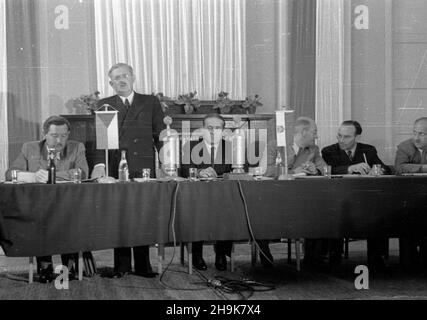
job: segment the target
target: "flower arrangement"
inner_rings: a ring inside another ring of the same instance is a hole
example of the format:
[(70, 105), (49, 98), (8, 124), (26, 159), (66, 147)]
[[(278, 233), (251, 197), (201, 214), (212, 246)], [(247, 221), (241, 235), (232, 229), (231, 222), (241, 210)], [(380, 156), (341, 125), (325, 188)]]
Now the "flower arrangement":
[(242, 105), (242, 108), (247, 109), (251, 112), (248, 113), (255, 113), (255, 111), (257, 107), (261, 107), (263, 105), (260, 101), (261, 98), (260, 98), (258, 94), (256, 94), (253, 96), (246, 97), (246, 98)]
[(232, 106), (235, 105), (235, 102), (234, 102), (228, 98), (229, 93), (222, 91), (219, 94), (218, 92), (218, 97), (214, 104), (213, 109), (219, 109), (220, 113), (225, 114), (230, 113)]
[(100, 92), (99, 91), (95, 91), (95, 92), (86, 95), (82, 95), (78, 98), (73, 100), (73, 107), (80, 113), (88, 112), (92, 114), (96, 111), (97, 103), (98, 102), (100, 98), (99, 97)]
[(157, 97), (158, 98), (163, 111), (164, 112), (169, 109), (169, 105), (174, 102), (173, 101), (170, 97), (165, 96), (164, 94), (160, 92), (156, 94), (153, 91), (152, 95)]
[(159, 99), (163, 112), (170, 114), (176, 113), (176, 110), (172, 110), (174, 106), (183, 106), (185, 114), (190, 114), (195, 112), (202, 113), (207, 113), (216, 111), (222, 114), (232, 114), (255, 113), (256, 108), (263, 105), (260, 101), (260, 97), (256, 94), (253, 96), (246, 97), (245, 101), (239, 100), (230, 100), (228, 92), (222, 91), (218, 93), (218, 98), (214, 101), (201, 101), (196, 98), (197, 90), (186, 94), (178, 95), (178, 99), (173, 99), (160, 92), (158, 93), (151, 93)]
[(175, 104), (183, 106), (186, 114), (190, 114), (194, 112), (200, 105), (200, 101), (194, 97), (197, 95), (197, 91), (195, 91), (187, 94), (181, 95), (179, 95), (177, 101), (176, 99)]

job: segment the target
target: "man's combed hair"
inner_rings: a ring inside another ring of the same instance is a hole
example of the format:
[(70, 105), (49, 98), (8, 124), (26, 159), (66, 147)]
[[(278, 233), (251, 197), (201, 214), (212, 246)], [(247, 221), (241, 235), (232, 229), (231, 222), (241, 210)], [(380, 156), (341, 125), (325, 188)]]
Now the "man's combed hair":
[(350, 125), (354, 126), (355, 130), (355, 135), (360, 135), (362, 132), (362, 128), (359, 122), (352, 120), (345, 120), (347, 121), (343, 121), (341, 125), (344, 126), (342, 125), (350, 126)]
[(221, 120), (223, 123), (223, 127), (225, 127), (225, 120), (220, 114), (216, 113), (210, 113), (212, 114), (207, 114), (203, 119), (203, 124), (205, 124), (205, 121), (210, 118), (215, 118)]
[(414, 124), (416, 125), (417, 124), (420, 122), (426, 122), (427, 124), (427, 117), (423, 117), (419, 118), (416, 120)]
[(308, 117), (300, 117), (298, 118), (297, 118), (294, 124), (294, 131), (295, 133), (300, 132), (305, 129), (309, 130), (314, 123), (314, 120)]
[(43, 125), (43, 130), (44, 134), (47, 134), (51, 125), (53, 125), (60, 126), (65, 125), (68, 127), (68, 131), (72, 130), (71, 129), (71, 125), (69, 121), (65, 118), (60, 116), (52, 116), (45, 120), (45, 121)]
[(110, 69), (108, 73), (108, 75), (111, 79), (111, 75), (114, 70), (119, 68), (123, 67), (128, 69), (131, 75), (133, 75), (133, 68), (129, 65), (125, 63), (117, 63), (113, 65)]

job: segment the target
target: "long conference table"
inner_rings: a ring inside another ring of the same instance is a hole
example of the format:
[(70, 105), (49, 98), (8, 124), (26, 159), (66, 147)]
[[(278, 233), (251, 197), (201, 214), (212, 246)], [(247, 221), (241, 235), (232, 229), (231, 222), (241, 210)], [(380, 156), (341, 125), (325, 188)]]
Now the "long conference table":
[(119, 247), (170, 243), (174, 240), (188, 242), (203, 240), (247, 240), (251, 238), (249, 226), (256, 239), (304, 238), (335, 238), (348, 237), (357, 238), (380, 237), (427, 236), (427, 177), (401, 176), (367, 178), (357, 177), (296, 179), (292, 181), (237, 181), (233, 180), (192, 182), (186, 181), (104, 184), (93, 183), (45, 185), (39, 184), (0, 184), (0, 242), (7, 257), (41, 256), (54, 254), (100, 250)]

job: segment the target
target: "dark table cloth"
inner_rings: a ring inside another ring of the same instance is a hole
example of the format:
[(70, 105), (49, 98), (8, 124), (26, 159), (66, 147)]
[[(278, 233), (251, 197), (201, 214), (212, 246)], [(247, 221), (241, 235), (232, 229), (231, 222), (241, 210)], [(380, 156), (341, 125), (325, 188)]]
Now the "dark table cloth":
[[(427, 177), (389, 177), (367, 178), (329, 178), (300, 179), (289, 181), (240, 181), (243, 197), (237, 181), (185, 182), (162, 182), (111, 184), (70, 184), (42, 185), (36, 184), (18, 185), (0, 184), (0, 242), (7, 256), (35, 256), (106, 249), (115, 247), (169, 243), (173, 241), (173, 229), (177, 241), (220, 240), (248, 240), (250, 236), (243, 198), (246, 202), (251, 227), (255, 238), (262, 239), (295, 238), (374, 237), (427, 236)], [(176, 207), (173, 206), (176, 191)]]

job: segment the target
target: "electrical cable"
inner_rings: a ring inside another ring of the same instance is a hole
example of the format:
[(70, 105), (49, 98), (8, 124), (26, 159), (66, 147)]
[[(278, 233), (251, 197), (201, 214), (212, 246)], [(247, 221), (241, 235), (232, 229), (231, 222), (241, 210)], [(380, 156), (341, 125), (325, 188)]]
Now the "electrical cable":
[(237, 180), (239, 191), (241, 197), (244, 205), (245, 212), (247, 224), (252, 240), (255, 244), (259, 251), (266, 259), (269, 262), (273, 265), (274, 265), (273, 260), (272, 262), (269, 258), (261, 248), (258, 243), (258, 242), (255, 237), (253, 232), (249, 215), (248, 210), (247, 204), (241, 184), (240, 180)]
[[(275, 286), (271, 284), (267, 284), (244, 278), (240, 280), (227, 278), (223, 276), (215, 276), (215, 279), (208, 279), (208, 285), (220, 291), (224, 294), (237, 294), (244, 300), (249, 299), (256, 292), (263, 292), (275, 290)], [(244, 292), (248, 292), (247, 296), (244, 295)]]
[[(238, 294), (242, 300), (249, 299), (255, 292), (259, 292), (275, 290), (275, 286), (247, 279), (238, 280), (234, 279), (230, 279), (222, 276), (217, 276), (213, 279), (209, 279), (203, 274), (197, 270), (194, 270), (208, 287), (200, 288), (177, 288), (169, 285), (163, 281), (163, 277), (175, 258), (176, 246), (175, 222), (176, 216), (177, 198), (180, 184), (178, 180), (173, 193), (172, 207), (169, 228), (171, 227), (174, 247), (172, 256), (169, 262), (159, 280), (162, 285), (170, 289), (177, 290), (186, 290), (190, 291), (205, 290), (210, 287), (215, 289), (215, 292), (228, 301), (226, 294)], [(261, 253), (265, 256), (267, 260), (271, 262), (259, 246), (254, 236), (249, 216), (246, 199), (243, 192), (240, 181), (237, 180), (240, 195), (244, 205), (247, 223), (252, 239), (256, 244)], [(248, 291), (248, 295), (243, 295)]]
[(179, 288), (173, 287), (167, 284), (163, 279), (164, 276), (175, 258), (176, 250), (176, 238), (175, 225), (176, 211), (178, 191), (179, 190), (180, 182), (176, 180), (176, 186), (174, 190), (172, 200), (171, 217), (170, 222), (168, 228), (168, 235), (171, 227), (172, 228), (173, 246), (173, 251), (172, 256), (169, 262), (162, 273), (160, 277), (159, 282), (164, 286), (169, 289), (175, 290), (190, 291), (204, 290), (208, 289), (206, 287), (196, 288)]

